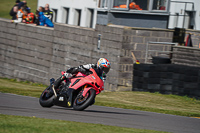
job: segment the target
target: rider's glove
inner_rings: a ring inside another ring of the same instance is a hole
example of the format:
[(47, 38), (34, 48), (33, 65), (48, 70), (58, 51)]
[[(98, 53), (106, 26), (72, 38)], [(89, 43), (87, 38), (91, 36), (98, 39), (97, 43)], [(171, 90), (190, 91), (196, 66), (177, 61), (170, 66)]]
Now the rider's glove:
[(92, 64), (85, 64), (87, 65), (83, 65), (79, 66), (79, 67), (89, 70), (89, 69), (94, 67), (96, 65)]

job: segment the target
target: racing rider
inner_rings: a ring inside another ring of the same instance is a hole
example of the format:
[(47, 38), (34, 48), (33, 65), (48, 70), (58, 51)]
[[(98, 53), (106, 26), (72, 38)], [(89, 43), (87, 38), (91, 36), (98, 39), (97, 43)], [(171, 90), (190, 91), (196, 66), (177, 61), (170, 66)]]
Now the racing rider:
[(58, 88), (60, 84), (62, 81), (67, 79), (70, 75), (71, 74), (73, 75), (78, 73), (79, 72), (86, 74), (90, 74), (91, 71), (88, 69), (92, 68), (96, 71), (97, 75), (104, 81), (106, 80), (106, 74), (109, 72), (110, 68), (110, 62), (105, 58), (100, 58), (97, 63), (98, 64), (91, 64), (81, 65), (78, 67), (69, 68), (64, 75), (63, 75), (54, 82), (54, 87), (57, 88)]

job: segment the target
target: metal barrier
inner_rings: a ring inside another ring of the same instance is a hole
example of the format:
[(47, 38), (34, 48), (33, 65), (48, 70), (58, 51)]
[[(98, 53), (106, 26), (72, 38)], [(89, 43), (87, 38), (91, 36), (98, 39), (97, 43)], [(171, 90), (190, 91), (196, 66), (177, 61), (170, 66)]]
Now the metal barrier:
[[(152, 58), (152, 53), (153, 51), (155, 55), (156, 52), (157, 56), (156, 54), (157, 57), (158, 53), (164, 53), (165, 55), (168, 54), (172, 54), (172, 45), (173, 45), (177, 46), (178, 44), (178, 43), (164, 42), (147, 42), (146, 48), (145, 61), (146, 64), (150, 64), (152, 63), (148, 62), (149, 56), (150, 51), (151, 52), (151, 56)], [(166, 51), (164, 48), (163, 51), (161, 50), (154, 50), (156, 49), (152, 50), (149, 50), (149, 45), (152, 44), (156, 44), (152, 46), (159, 45), (171, 45), (170, 51)]]

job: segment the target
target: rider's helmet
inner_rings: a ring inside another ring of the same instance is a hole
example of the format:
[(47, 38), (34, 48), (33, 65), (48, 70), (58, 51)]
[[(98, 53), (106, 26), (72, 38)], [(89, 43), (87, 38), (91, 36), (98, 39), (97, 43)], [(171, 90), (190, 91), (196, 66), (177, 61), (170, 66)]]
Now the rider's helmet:
[(102, 69), (106, 74), (109, 72), (110, 68), (110, 62), (105, 58), (100, 58), (97, 63), (97, 67)]

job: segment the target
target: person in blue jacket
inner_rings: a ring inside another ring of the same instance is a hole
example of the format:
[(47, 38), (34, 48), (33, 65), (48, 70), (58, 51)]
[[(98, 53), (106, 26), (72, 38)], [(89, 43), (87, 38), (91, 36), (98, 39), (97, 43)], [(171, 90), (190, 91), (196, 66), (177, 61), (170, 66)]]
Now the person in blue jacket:
[(37, 24), (41, 26), (54, 27), (54, 25), (51, 21), (51, 20), (44, 16), (43, 12), (36, 11), (36, 16), (38, 19), (38, 20)]

